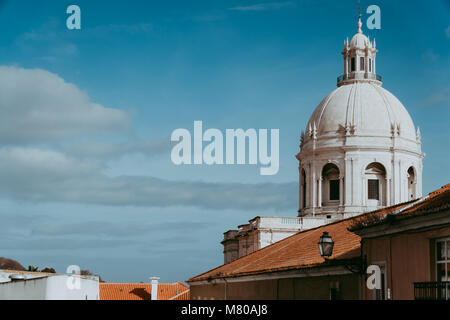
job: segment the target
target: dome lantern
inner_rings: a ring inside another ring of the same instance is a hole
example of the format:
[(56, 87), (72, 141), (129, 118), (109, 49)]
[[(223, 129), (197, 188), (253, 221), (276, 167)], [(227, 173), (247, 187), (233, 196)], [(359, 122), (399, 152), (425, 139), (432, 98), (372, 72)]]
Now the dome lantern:
[(349, 44), (348, 39), (344, 42), (344, 49), (342, 53), (344, 60), (344, 71), (343, 75), (339, 76), (337, 80), (337, 87), (347, 84), (357, 82), (370, 82), (378, 85), (382, 85), (381, 76), (376, 74), (376, 54), (378, 51), (375, 47), (375, 39), (371, 42), (367, 36), (363, 34), (362, 28), (361, 15), (360, 13), (357, 24), (357, 33), (354, 35)]

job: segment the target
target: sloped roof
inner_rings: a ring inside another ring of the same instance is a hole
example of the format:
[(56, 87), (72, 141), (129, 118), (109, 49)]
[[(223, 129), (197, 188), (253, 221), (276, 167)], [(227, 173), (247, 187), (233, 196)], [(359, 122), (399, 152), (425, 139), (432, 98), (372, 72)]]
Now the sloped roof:
[[(100, 300), (151, 300), (151, 289), (152, 285), (149, 283), (100, 283)], [(189, 300), (189, 287), (179, 281), (174, 283), (158, 283), (158, 300)]]
[(350, 229), (361, 228), (384, 220), (386, 216), (394, 214), (405, 217), (412, 215), (429, 212), (437, 208), (449, 207), (450, 197), (450, 184), (447, 185), (431, 193), (426, 198), (419, 200), (413, 200), (363, 214), (359, 216), (342, 220), (319, 227), (300, 232), (250, 254), (189, 279), (188, 282), (207, 280), (218, 278), (235, 277), (268, 273), (276, 271), (283, 271), (317, 267), (325, 264), (325, 259), (320, 256), (318, 245), (319, 237), (327, 230), (334, 242), (333, 254), (328, 260), (335, 261), (354, 258), (360, 256), (360, 236), (348, 230)]
[(353, 223), (350, 227), (351, 232), (359, 229), (366, 228), (381, 224), (389, 221), (410, 218), (408, 217), (423, 215), (450, 208), (450, 184), (447, 184), (439, 189), (430, 193), (427, 197), (410, 202), (408, 206), (395, 210), (391, 210), (384, 215), (380, 216), (374, 215), (372, 212), (355, 218)]

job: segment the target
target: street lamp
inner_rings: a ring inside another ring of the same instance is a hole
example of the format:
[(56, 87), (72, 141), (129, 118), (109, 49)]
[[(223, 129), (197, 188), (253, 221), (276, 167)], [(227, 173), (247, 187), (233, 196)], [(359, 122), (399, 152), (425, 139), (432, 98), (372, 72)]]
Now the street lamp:
[(324, 231), (322, 236), (321, 236), (318, 244), (320, 252), (320, 255), (323, 257), (328, 257), (332, 255), (332, 254), (334, 243), (331, 237), (328, 232)]

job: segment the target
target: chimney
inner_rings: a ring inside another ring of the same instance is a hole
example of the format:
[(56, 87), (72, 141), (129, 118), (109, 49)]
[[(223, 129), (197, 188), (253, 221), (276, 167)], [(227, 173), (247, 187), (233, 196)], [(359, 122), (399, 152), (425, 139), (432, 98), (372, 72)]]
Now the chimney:
[(161, 278), (157, 277), (151, 277), (151, 300), (158, 300), (158, 280)]

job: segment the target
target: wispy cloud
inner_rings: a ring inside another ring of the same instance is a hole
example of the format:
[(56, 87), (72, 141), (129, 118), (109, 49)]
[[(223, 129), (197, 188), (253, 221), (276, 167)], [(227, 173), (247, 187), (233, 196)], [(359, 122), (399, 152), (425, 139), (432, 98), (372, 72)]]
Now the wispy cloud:
[(131, 35), (146, 33), (153, 31), (153, 25), (148, 23), (139, 23), (135, 24), (114, 24), (102, 25), (86, 29), (87, 35), (91, 35), (102, 36), (109, 33), (123, 33)]
[(130, 141), (119, 143), (89, 142), (72, 146), (68, 149), (68, 153), (83, 158), (93, 158), (104, 159), (120, 157), (127, 154), (136, 153), (143, 154), (147, 156), (155, 156), (161, 154), (169, 153), (171, 145), (169, 138), (164, 139), (140, 140), (134, 141)]
[(252, 11), (263, 11), (274, 10), (288, 7), (292, 7), (295, 6), (295, 3), (291, 1), (286, 1), (288, 2), (276, 2), (262, 3), (246, 6), (238, 6), (231, 8), (229, 8), (229, 10), (249, 12)]
[(32, 231), (32, 235), (43, 236), (61, 236), (74, 235), (89, 236), (126, 237), (152, 234), (160, 232), (165, 233), (169, 231), (185, 232), (190, 233), (201, 228), (208, 228), (208, 223), (186, 221), (157, 223), (113, 223), (106, 221), (85, 221), (87, 222), (71, 223), (51, 223), (43, 224), (33, 227)]
[(437, 104), (442, 103), (450, 104), (450, 87), (446, 87), (446, 88), (441, 89), (431, 93), (429, 96), (419, 103), (419, 105), (426, 106), (432, 106)]
[(295, 209), (296, 195), (296, 183), (266, 183), (252, 184), (230, 183), (212, 183), (196, 181), (172, 181), (146, 176), (121, 176), (112, 178), (102, 174), (102, 166), (94, 164), (88, 161), (74, 158), (60, 152), (35, 148), (13, 147), (2, 147), (0, 151), (0, 194), (11, 198), (36, 202), (58, 202), (79, 203), (114, 206), (135, 206), (162, 207), (185, 206), (220, 210), (227, 209), (253, 210), (270, 209)]
[(422, 59), (433, 62), (436, 62), (438, 60), (439, 56), (439, 55), (435, 53), (433, 49), (429, 48), (422, 54)]

